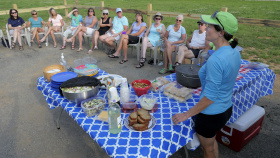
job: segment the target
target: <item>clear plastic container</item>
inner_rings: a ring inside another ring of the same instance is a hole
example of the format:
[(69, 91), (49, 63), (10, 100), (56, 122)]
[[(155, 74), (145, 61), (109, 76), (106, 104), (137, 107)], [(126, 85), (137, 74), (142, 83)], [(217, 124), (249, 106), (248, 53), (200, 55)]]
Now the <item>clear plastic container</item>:
[[(94, 115), (98, 114), (103, 110), (105, 109), (106, 100), (104, 98), (100, 97), (94, 97), (87, 99), (81, 102), (81, 106), (83, 110), (83, 112), (88, 116), (86, 117), (90, 117)], [(94, 99), (98, 99), (101, 100), (102, 103), (99, 104), (92, 107), (93, 108), (88, 108), (84, 107), (84, 104), (87, 102), (94, 100)]]
[(84, 64), (96, 64), (97, 62), (97, 60), (95, 58), (91, 57), (85, 57), (84, 59), (83, 57)]
[(135, 112), (138, 108), (138, 99), (137, 95), (134, 95), (130, 94), (130, 98), (129, 98), (128, 102), (123, 102), (121, 97), (121, 103), (120, 101), (121, 105), (121, 108), (122, 112), (127, 113)]
[(152, 110), (157, 102), (157, 97), (154, 96), (149, 94), (144, 94), (146, 95), (142, 95), (139, 99), (139, 100), (141, 107), (147, 110)]

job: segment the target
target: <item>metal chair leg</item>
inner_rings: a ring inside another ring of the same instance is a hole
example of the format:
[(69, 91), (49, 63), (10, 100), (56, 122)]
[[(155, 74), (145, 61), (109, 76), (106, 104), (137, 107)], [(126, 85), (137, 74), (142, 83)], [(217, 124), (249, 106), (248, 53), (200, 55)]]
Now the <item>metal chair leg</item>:
[(59, 124), (60, 120), (63, 110), (62, 106), (61, 108), (60, 114), (57, 120), (57, 129), (60, 129), (60, 122)]
[(187, 146), (186, 144), (184, 147), (186, 158), (190, 157), (189, 156)]

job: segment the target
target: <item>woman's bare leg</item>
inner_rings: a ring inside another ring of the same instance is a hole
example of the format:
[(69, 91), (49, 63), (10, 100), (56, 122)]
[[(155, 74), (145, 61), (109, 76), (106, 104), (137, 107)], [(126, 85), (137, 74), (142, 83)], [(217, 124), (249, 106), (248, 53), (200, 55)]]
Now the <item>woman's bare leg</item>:
[(33, 32), (33, 35), (31, 41), (32, 43), (37, 33), (37, 28), (36, 26)]
[[(119, 54), (121, 50), (121, 47), (122, 49), (124, 45), (123, 44), (124, 39), (128, 40), (126, 39), (128, 39), (128, 35), (124, 34), (122, 34), (121, 37), (119, 45), (116, 51), (113, 55), (118, 56), (119, 56)], [(126, 45), (127, 45), (127, 44), (126, 43)]]
[[(82, 45), (84, 32), (82, 31), (80, 31), (79, 34), (78, 38), (79, 40), (79, 48), (83, 49), (82, 48)], [(75, 39), (72, 37), (71, 37), (71, 38)], [(73, 39), (72, 41), (74, 41)]]
[(99, 31), (96, 30), (94, 34), (93, 40), (94, 38), (93, 42), (94, 40), (94, 43), (92, 43), (92, 47), (91, 50), (92, 48), (93, 50), (94, 46), (97, 46), (97, 42), (99, 37)]
[(19, 45), (22, 46), (21, 35), (21, 30), (19, 28), (17, 36)]
[(15, 29), (13, 33), (13, 37), (14, 37), (13, 41), (15, 44), (18, 37), (18, 29)]
[[(127, 60), (127, 53), (128, 45), (127, 47), (128, 43), (128, 38), (124, 38), (122, 44), (124, 46), (122, 46), (124, 54), (124, 59), (122, 60)], [(128, 36), (127, 35), (127, 37), (128, 37)]]
[(58, 46), (57, 45), (54, 33), (56, 31), (52, 30), (50, 32), (52, 38), (54, 42), (54, 47)]
[[(53, 26), (49, 28), (46, 34), (45, 35), (40, 41), (40, 42), (44, 42), (46, 38), (53, 30), (56, 30), (56, 27), (55, 26)], [(53, 37), (53, 36), (52, 37)], [(54, 38), (53, 38), (54, 39)], [(55, 40), (54, 41), (55, 41)]]
[(74, 35), (70, 38), (65, 41), (70, 42), (82, 31), (84, 33), (86, 33), (87, 29), (86, 27), (82, 26), (79, 25), (77, 28), (77, 29)]

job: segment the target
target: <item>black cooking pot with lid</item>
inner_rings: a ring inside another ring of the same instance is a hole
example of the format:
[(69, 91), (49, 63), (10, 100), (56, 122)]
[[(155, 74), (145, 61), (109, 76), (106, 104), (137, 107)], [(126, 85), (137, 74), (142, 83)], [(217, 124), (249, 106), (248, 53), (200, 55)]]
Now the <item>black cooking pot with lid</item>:
[(188, 88), (197, 88), (201, 86), (201, 83), (199, 78), (198, 73), (200, 69), (200, 66), (192, 64), (183, 64), (181, 65), (180, 65), (175, 68), (176, 74), (176, 79), (178, 83)]

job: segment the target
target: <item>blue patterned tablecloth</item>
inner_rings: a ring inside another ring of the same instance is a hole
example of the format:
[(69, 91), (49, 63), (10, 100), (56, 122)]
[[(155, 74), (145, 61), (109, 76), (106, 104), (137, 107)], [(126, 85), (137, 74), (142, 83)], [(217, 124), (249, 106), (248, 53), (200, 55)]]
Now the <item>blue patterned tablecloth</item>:
[[(108, 128), (108, 124), (104, 122), (97, 120), (96, 117), (87, 117), (80, 107), (76, 107), (75, 103), (70, 102), (59, 94), (59, 93), (52, 90), (49, 83), (44, 81), (44, 77), (39, 77), (37, 83), (37, 87), (43, 94), (50, 108), (62, 107), (91, 137), (94, 140), (105, 150), (110, 157), (168, 157), (193, 139), (194, 129), (194, 122), (191, 118), (175, 126), (173, 124), (171, 119), (174, 114), (185, 112), (195, 105), (199, 100), (199, 96), (195, 95), (185, 103), (180, 103), (163, 95), (163, 93), (156, 93), (149, 91), (149, 93), (157, 97), (158, 97), (159, 107), (157, 112), (151, 114), (158, 120), (156, 125), (150, 132), (135, 132), (131, 131), (124, 126), (122, 126), (122, 132), (118, 134), (110, 134)], [(232, 123), (247, 110), (258, 101), (259, 98), (273, 93), (272, 89), (274, 84), (275, 74), (270, 69), (266, 69), (263, 71), (257, 71), (253, 70), (245, 74), (239, 74), (243, 76), (243, 78), (237, 81), (235, 85), (232, 99), (233, 103), (233, 114), (228, 124)], [(171, 81), (176, 80), (176, 74), (171, 74), (165, 77)], [(97, 95), (106, 98), (106, 90), (102, 89)], [(130, 115), (122, 112), (121, 116), (123, 120)], [(99, 75), (106, 75), (107, 73), (99, 69)], [(130, 87), (132, 93), (134, 93), (133, 88)], [(242, 61), (244, 65), (247, 61)]]

